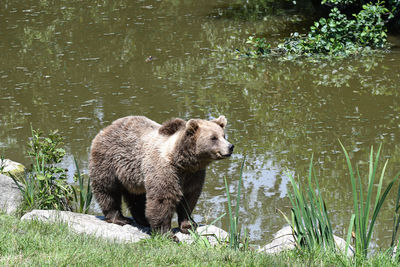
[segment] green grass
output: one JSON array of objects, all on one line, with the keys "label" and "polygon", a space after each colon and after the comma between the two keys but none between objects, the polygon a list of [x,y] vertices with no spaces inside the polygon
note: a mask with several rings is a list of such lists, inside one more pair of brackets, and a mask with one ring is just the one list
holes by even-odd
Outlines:
[{"label": "green grass", "polygon": [[245,159],[244,159],[241,166],[238,184],[238,189],[236,197],[236,207],[234,215],[233,213],[233,209],[231,201],[231,196],[226,178],[224,177],[225,188],[227,196],[227,201],[229,220],[230,229],[229,230],[229,247],[234,249],[238,249],[242,246],[245,250],[248,247],[247,238],[246,230],[243,239],[241,236],[241,231],[239,223],[239,212],[241,196],[241,187],[243,175],[243,170],[245,162]]},{"label": "green grass", "polygon": [[300,184],[296,182],[290,173],[287,174],[290,179],[292,187],[292,191],[289,191],[289,196],[292,206],[292,221],[285,217],[289,224],[291,224],[298,247],[310,250],[313,250],[319,247],[335,249],[335,245],[331,223],[327,212],[325,203],[322,197],[317,178],[313,169],[313,157],[312,156],[309,167],[308,180],[308,187],[305,193]]},{"label": "green grass", "polygon": [[[156,235],[150,239],[133,244],[121,244],[80,234],[75,234],[69,231],[65,224],[48,224],[36,221],[19,221],[16,217],[0,214],[0,266],[121,266],[353,266],[353,261],[342,255],[322,250],[302,253],[295,251],[282,253],[276,256],[267,255],[250,250],[243,251],[231,249],[227,246],[211,248],[196,244],[189,245],[176,243],[164,237]],[[396,266],[389,257],[383,254],[378,254],[362,262],[357,263],[365,266]]]},{"label": "green grass", "polygon": [[[379,175],[378,170],[378,164],[380,160],[381,145],[376,153],[374,159],[374,150],[371,146],[369,161],[368,176],[363,179],[356,164],[355,172],[349,156],[349,155],[342,143],[341,144],[346,160],[348,166],[349,174],[352,186],[354,212],[351,218],[348,233],[348,241],[353,228],[355,233],[355,245],[356,253],[360,256],[367,257],[370,243],[376,220],[388,194],[392,187],[399,177],[400,173],[396,174],[394,178],[389,183],[382,194],[383,182],[388,161],[387,159]],[[373,201],[373,190],[377,177],[379,180],[375,195],[375,201]],[[363,181],[367,181],[367,185],[364,189]]]}]

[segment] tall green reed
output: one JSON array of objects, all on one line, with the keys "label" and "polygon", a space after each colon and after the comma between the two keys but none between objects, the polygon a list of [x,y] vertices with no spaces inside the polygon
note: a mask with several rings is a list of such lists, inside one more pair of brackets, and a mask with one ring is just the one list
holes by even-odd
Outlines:
[{"label": "tall green reed", "polygon": [[313,156],[312,156],[309,167],[308,174],[308,186],[305,193],[300,184],[295,181],[292,175],[288,173],[289,178],[292,186],[292,191],[289,191],[289,198],[292,205],[291,214],[291,221],[284,215],[286,220],[292,227],[297,246],[301,249],[313,250],[321,247],[334,249],[335,245],[331,223],[327,211],[325,203],[322,197],[318,182],[313,167]]},{"label": "tall green reed", "polygon": [[90,183],[90,177],[88,178],[86,186],[84,180],[83,176],[80,171],[78,164],[75,158],[74,157],[74,161],[76,170],[74,177],[74,181],[78,183],[78,188],[72,187],[73,189],[74,198],[76,206],[75,211],[81,213],[88,213],[93,196]]},{"label": "tall green reed", "polygon": [[399,251],[400,240],[396,241],[397,235],[399,229],[400,223],[400,186],[399,184],[398,188],[396,201],[394,214],[393,223],[393,229],[391,243],[390,245],[392,250],[396,247],[396,248],[395,252],[393,256],[399,261],[400,259],[400,249]]},{"label": "tall green reed", "polygon": [[[229,247],[235,249],[241,248],[242,244],[241,229],[239,225],[239,211],[241,196],[241,187],[243,174],[243,170],[245,162],[245,159],[244,159],[241,166],[239,179],[238,184],[238,190],[236,196],[235,213],[233,213],[233,209],[231,201],[231,197],[228,184],[225,176],[224,178],[225,186],[227,197],[228,212],[229,220]],[[244,238],[244,249],[248,248],[247,234],[245,231]]]},{"label": "tall green reed", "polygon": [[[378,173],[378,166],[382,144],[380,145],[374,159],[374,150],[371,146],[369,160],[367,182],[367,189],[363,188],[363,180],[360,174],[358,166],[356,166],[356,170],[355,172],[348,153],[342,143],[339,141],[345,155],[346,160],[352,186],[353,204],[354,212],[350,221],[347,240],[349,243],[352,230],[354,227],[356,253],[358,256],[367,257],[369,247],[374,227],[380,211],[385,200],[393,185],[398,178],[400,173],[396,174],[394,178],[389,183],[382,193],[383,182],[388,161],[386,160],[380,173]],[[377,176],[380,176],[375,195],[375,201],[373,201],[373,190]],[[365,194],[366,192],[366,197],[364,200]]]}]

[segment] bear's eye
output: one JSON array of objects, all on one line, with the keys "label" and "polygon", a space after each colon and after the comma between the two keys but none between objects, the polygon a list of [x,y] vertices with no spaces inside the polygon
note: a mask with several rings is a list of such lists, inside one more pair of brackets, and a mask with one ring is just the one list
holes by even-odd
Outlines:
[{"label": "bear's eye", "polygon": [[211,139],[213,141],[217,141],[218,139],[218,137],[216,136],[212,136]]}]

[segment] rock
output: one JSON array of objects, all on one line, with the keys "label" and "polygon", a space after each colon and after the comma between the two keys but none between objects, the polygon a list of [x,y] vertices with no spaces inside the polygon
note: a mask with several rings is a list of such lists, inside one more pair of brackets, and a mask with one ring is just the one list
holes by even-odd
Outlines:
[{"label": "rock", "polygon": [[[266,245],[257,251],[262,252],[269,254],[276,254],[286,250],[290,250],[295,249],[296,245],[292,232],[291,226],[286,226],[280,230],[275,234],[272,242]],[[346,245],[346,241],[339,237],[334,235],[334,238],[337,248],[344,253]],[[354,249],[350,244],[346,254],[350,257],[354,256]]]},{"label": "rock", "polygon": [[[209,244],[213,246],[217,245],[221,243],[226,243],[224,242],[228,241],[229,235],[227,232],[215,226],[211,225],[202,225],[198,227],[197,226],[196,232],[198,236],[198,238],[203,238],[207,239]],[[194,242],[196,238],[195,238],[191,235],[184,234],[178,231],[177,227],[175,230],[174,228],[175,235],[180,242],[182,242],[190,244]]]},{"label": "rock", "polygon": [[293,236],[291,226],[287,226],[276,232],[273,239],[271,243],[268,244],[258,250],[260,252],[264,252],[268,254],[276,254],[286,250],[290,250],[295,249],[295,241]]},{"label": "rock", "polygon": [[[75,213],[67,211],[45,210],[34,210],[22,216],[21,220],[31,220],[35,219],[40,221],[51,222],[65,222],[75,233],[83,233],[120,242],[137,242],[143,239],[150,237],[150,229],[144,227],[129,225],[122,226],[105,222],[103,216],[97,216],[85,214]],[[217,227],[210,225],[197,227],[197,232],[199,236],[205,236],[209,241],[211,245],[218,244],[218,240],[222,242],[227,239],[228,235],[225,231]],[[191,243],[194,241],[194,237],[178,232],[178,228],[173,230],[177,239],[181,242]]]},{"label": "rock", "polygon": [[347,256],[349,257],[353,257],[355,253],[355,252],[354,248],[350,245],[349,246],[347,252],[345,250],[346,246],[346,242],[343,238],[337,237],[339,236],[334,235],[334,239],[336,246],[342,253],[346,253]]},{"label": "rock", "polygon": [[9,159],[3,159],[5,160],[0,160],[0,171],[5,175],[9,175],[10,174],[16,177],[22,177],[25,173],[25,169],[24,165],[21,164],[13,161]]},{"label": "rock", "polygon": [[394,246],[392,253],[392,255],[391,255],[393,260],[396,260],[396,257],[398,257],[397,252],[397,246],[398,245]]},{"label": "rock", "polygon": [[141,229],[131,225],[127,225],[121,226],[104,221],[104,217],[85,214],[76,213],[68,211],[46,210],[34,210],[22,216],[21,220],[31,220],[35,219],[40,221],[49,222],[64,222],[69,226],[71,230],[79,234],[83,233],[112,240],[119,242],[137,242],[151,236],[146,231],[146,229]]},{"label": "rock", "polygon": [[14,181],[9,177],[5,175],[1,174],[0,175],[0,209],[8,214],[10,214],[15,213],[22,200],[22,195],[20,191]]}]

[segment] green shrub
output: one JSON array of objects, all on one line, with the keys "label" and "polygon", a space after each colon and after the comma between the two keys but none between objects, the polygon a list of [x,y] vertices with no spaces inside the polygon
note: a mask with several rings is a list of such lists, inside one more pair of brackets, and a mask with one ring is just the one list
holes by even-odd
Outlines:
[{"label": "green shrub", "polygon": [[22,177],[12,177],[22,193],[23,199],[22,211],[36,209],[50,209],[76,211],[82,213],[87,213],[92,199],[92,195],[89,178],[85,186],[85,181],[80,171],[77,163],[75,159],[76,172],[74,178],[78,185],[76,188],[71,184],[67,183],[67,169],[61,168],[59,165],[66,153],[62,147],[63,143],[63,138],[59,135],[57,131],[52,131],[45,137],[42,131],[31,129],[32,136],[28,143],[28,154],[32,160],[32,164],[26,175]]},{"label": "green shrub", "polygon": [[384,6],[382,1],[375,4],[367,4],[362,6],[362,10],[357,14],[353,14],[354,19],[350,19],[335,6],[330,12],[328,18],[322,18],[315,22],[307,34],[303,35],[297,33],[293,33],[275,48],[271,49],[264,38],[257,38],[250,36],[246,43],[251,45],[247,49],[246,56],[255,57],[270,55],[281,55],[285,58],[293,59],[293,57],[318,55],[324,57],[343,57],[367,52],[373,49],[380,49],[384,48],[387,42],[387,33],[385,16],[392,17],[388,9]]},{"label": "green shrub", "polygon": [[67,183],[67,170],[58,166],[65,154],[65,150],[61,147],[63,143],[63,138],[55,131],[50,132],[47,137],[43,135],[42,131],[31,129],[32,137],[28,143],[28,154],[32,160],[32,164],[26,175],[20,178],[12,177],[21,191],[24,199],[23,206],[23,210],[43,209],[72,210],[73,190],[73,186]]}]

